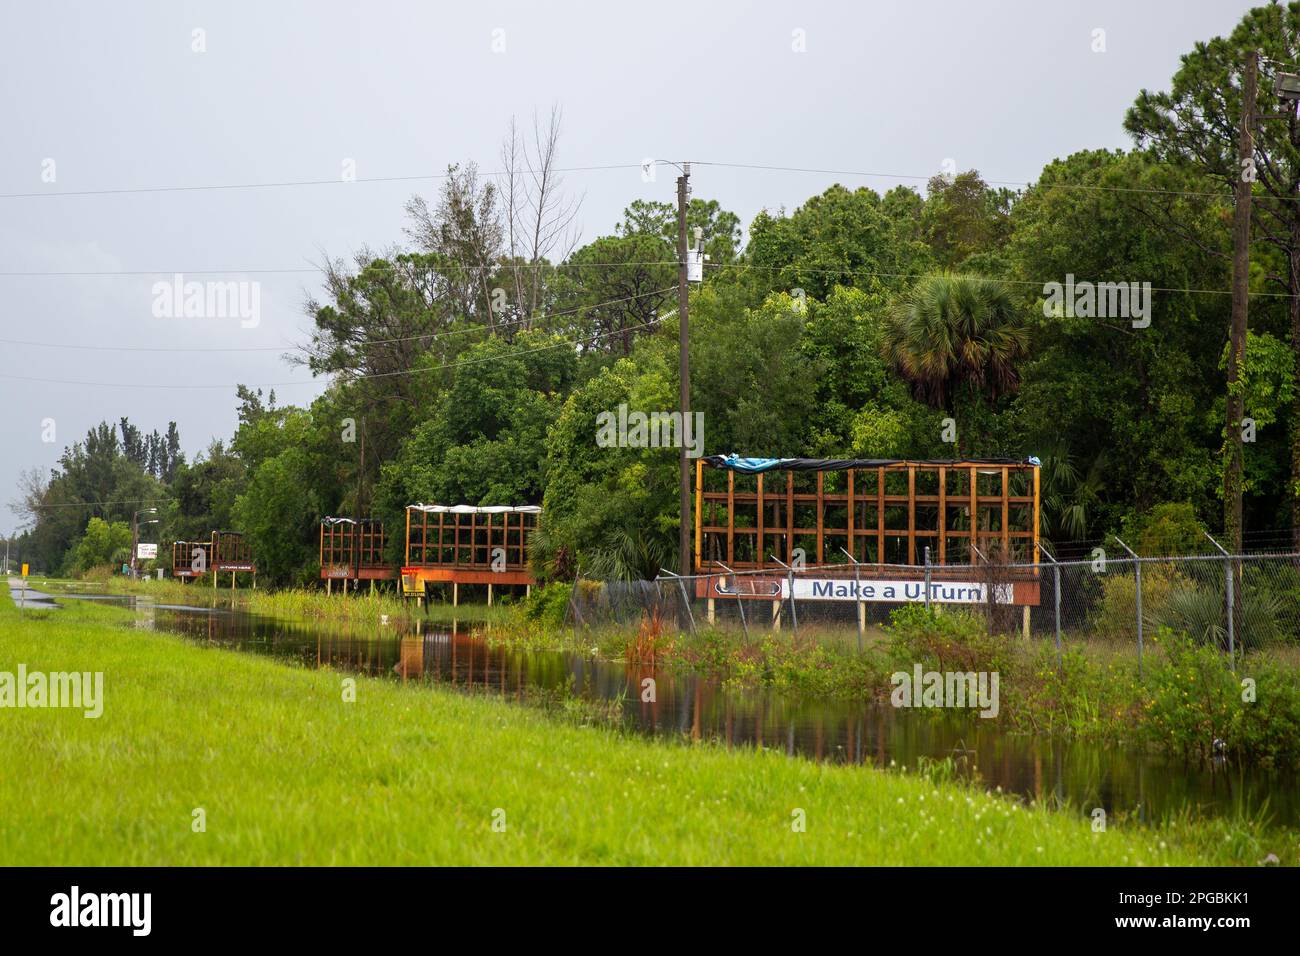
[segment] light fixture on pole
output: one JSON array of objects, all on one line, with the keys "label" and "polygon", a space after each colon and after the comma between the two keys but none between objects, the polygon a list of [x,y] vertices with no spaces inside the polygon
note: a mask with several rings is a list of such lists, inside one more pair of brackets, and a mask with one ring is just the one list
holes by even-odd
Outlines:
[{"label": "light fixture on pole", "polygon": [[[137,556],[139,547],[138,543],[139,525],[140,525],[139,516],[143,514],[157,514],[157,508],[149,508],[134,512],[132,518],[132,542],[130,562],[130,575],[132,579],[137,579]],[[142,523],[147,524],[158,524],[158,519],[152,519]]]}]

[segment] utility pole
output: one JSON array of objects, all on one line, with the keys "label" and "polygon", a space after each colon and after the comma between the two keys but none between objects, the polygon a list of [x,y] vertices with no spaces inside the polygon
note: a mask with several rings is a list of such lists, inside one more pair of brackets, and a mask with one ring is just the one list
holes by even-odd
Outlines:
[{"label": "utility pole", "polygon": [[678,293],[679,340],[679,403],[681,418],[679,459],[680,483],[679,572],[684,577],[692,574],[691,547],[691,507],[690,468],[685,431],[689,424],[688,300],[687,208],[689,200],[690,163],[683,162],[682,175],[677,179],[679,280]]},{"label": "utility pole", "polygon": [[[358,489],[354,513],[354,522],[351,528],[351,546],[349,550],[349,560],[353,569],[357,571],[359,585],[360,549],[359,537],[361,528],[361,522],[365,515],[363,508],[363,498],[365,471],[365,429],[366,423],[363,415],[361,423],[360,462],[358,478]],[[347,583],[345,578],[344,583],[344,590],[345,596]]]},{"label": "utility pole", "polygon": [[1243,74],[1243,100],[1239,139],[1233,227],[1233,256],[1230,339],[1227,363],[1227,419],[1226,423],[1227,465],[1225,472],[1225,531],[1233,553],[1240,554],[1243,546],[1243,437],[1241,432],[1243,412],[1241,368],[1247,341],[1249,258],[1252,189],[1255,178],[1253,158],[1256,114],[1258,54],[1252,50],[1247,53]]},{"label": "utility pole", "polygon": [[[157,508],[151,508],[132,512],[132,542],[130,560],[130,576],[133,580],[137,578],[137,554],[139,547],[139,515],[144,514],[157,514]],[[149,524],[158,523],[157,519],[152,519],[144,523]]]}]

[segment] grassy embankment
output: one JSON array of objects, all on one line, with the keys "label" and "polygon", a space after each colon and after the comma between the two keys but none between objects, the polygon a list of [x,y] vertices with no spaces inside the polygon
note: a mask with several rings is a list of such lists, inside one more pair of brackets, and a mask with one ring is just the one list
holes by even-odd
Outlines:
[{"label": "grassy embankment", "polygon": [[[20,612],[0,595],[0,671],[98,671],[104,673],[104,712],[97,720],[68,709],[2,709],[0,740],[0,864],[1016,864],[1111,865],[1256,864],[1270,853],[1294,863],[1296,837],[1249,822],[1177,820],[1149,829],[1116,826],[1094,834],[1084,814],[1028,807],[954,783],[756,753],[639,739],[556,721],[535,710],[440,689],[356,677],[355,703],[343,702],[344,674],[299,669],[251,655],[193,645],[173,637],[133,629],[122,610],[68,602],[62,611]],[[796,809],[806,813],[806,833],[791,830]],[[206,832],[193,832],[194,810],[205,811]]]}]

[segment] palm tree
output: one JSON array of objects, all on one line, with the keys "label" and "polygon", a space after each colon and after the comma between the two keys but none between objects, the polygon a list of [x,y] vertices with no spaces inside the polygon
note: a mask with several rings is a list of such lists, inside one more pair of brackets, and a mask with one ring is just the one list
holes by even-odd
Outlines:
[{"label": "palm tree", "polygon": [[885,320],[881,352],[910,385],[916,398],[937,409],[951,412],[956,394],[965,387],[991,403],[1019,388],[1018,362],[1028,354],[1030,329],[1026,312],[1016,306],[1008,289],[997,280],[973,275],[941,273],[924,277],[897,301]]},{"label": "palm tree", "polygon": [[1041,456],[1042,540],[1056,547],[1064,542],[1084,540],[1096,518],[1104,491],[1104,477],[1106,469],[1106,457],[1103,451],[1085,468],[1079,468],[1064,441],[1058,438]]},{"label": "palm tree", "polygon": [[592,550],[584,563],[583,572],[588,576],[609,581],[623,581],[652,580],[658,576],[662,568],[674,566],[674,549],[660,536],[641,527],[633,529],[615,528],[605,536],[606,546]]}]

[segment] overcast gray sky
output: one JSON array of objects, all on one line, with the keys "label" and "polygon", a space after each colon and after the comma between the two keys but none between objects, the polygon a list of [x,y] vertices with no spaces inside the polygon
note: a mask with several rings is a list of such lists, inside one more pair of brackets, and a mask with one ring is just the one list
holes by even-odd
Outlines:
[{"label": "overcast gray sky", "polygon": [[[693,194],[718,200],[747,223],[761,208],[793,207],[837,181],[884,190],[901,182],[919,186],[948,159],[991,180],[1028,181],[1050,160],[1086,148],[1130,146],[1121,119],[1140,87],[1163,88],[1193,42],[1229,32],[1251,4],[1234,0],[1114,2],[606,3],[81,2],[7,5],[0,42],[0,272],[133,272],[123,277],[0,275],[0,337],[65,347],[0,344],[0,532],[17,524],[7,507],[22,469],[53,467],[61,450],[98,422],[126,416],[147,431],[177,420],[188,457],[234,430],[234,383],[275,383],[281,403],[309,403],[322,385],[278,357],[308,329],[301,302],[317,285],[314,262],[401,240],[404,202],[414,192],[433,193],[438,181],[364,182],[370,178],[432,176],[460,160],[494,171],[506,122],[558,103],[564,111],[562,166],[635,164],[652,157],[885,173],[877,178],[697,167]],[[217,270],[204,278],[260,281],[261,320],[155,318],[153,284],[174,274]],[[633,198],[673,200],[673,171],[646,184],[637,168],[569,173],[568,187],[585,195],[581,218],[584,241],[609,232]],[[60,192],[321,180],[324,185],[56,196]],[[122,352],[83,346],[264,351]],[[351,159],[359,182],[342,182],[343,163]],[[54,420],[55,442],[42,442],[44,419]],[[1097,29],[1104,30],[1105,52],[1093,52]]]}]

